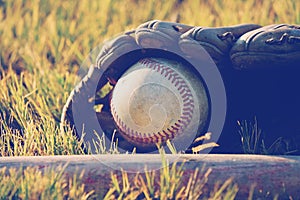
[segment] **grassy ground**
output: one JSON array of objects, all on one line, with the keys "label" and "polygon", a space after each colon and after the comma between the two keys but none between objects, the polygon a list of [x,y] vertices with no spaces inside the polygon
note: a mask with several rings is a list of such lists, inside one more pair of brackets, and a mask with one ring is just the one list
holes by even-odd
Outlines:
[{"label": "grassy ground", "polygon": [[[250,22],[265,25],[275,23],[285,23],[300,24],[300,2],[296,0],[263,1],[259,0],[229,0],[225,1],[217,0],[208,1],[204,0],[165,0],[161,1],[147,0],[125,0],[78,1],[34,0],[30,1],[20,0],[0,1],[0,116],[0,156],[36,155],[59,155],[84,154],[81,145],[83,141],[79,141],[68,131],[64,134],[59,134],[59,120],[62,108],[77,79],[76,75],[80,65],[91,50],[104,41],[119,33],[133,28],[146,21],[154,19],[173,21],[194,25],[209,26],[219,26]],[[72,197],[70,188],[68,196]],[[3,177],[0,184],[5,183]]]}]

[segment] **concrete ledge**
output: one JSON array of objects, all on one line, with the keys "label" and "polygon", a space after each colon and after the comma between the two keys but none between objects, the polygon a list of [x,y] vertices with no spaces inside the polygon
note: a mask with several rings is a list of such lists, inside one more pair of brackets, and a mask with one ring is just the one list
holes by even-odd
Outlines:
[{"label": "concrete ledge", "polygon": [[[296,198],[300,196],[300,157],[296,156],[273,156],[251,155],[241,155],[215,154],[203,155],[165,155],[170,162],[175,161],[179,164],[185,161],[184,170],[183,181],[187,181],[196,168],[201,168],[204,166],[212,169],[207,185],[208,190],[212,190],[217,181],[224,181],[233,176],[239,188],[238,196],[241,198],[247,197],[252,184],[256,184],[257,191],[261,190],[265,192],[270,192],[273,194],[279,193],[283,191],[287,194]],[[146,165],[151,169],[157,169],[161,168],[161,155],[147,154],[127,155],[123,154],[121,155],[112,155],[60,156],[24,157],[0,157],[0,167],[17,168],[31,166],[37,166],[42,169],[46,167],[54,167],[68,163],[68,165],[65,172],[67,176],[71,176],[75,173],[80,173],[83,169],[85,172],[83,180],[88,189],[93,189],[105,192],[109,187],[111,172],[120,173],[120,169],[124,169],[130,173],[132,178],[137,171],[143,172]]]}]

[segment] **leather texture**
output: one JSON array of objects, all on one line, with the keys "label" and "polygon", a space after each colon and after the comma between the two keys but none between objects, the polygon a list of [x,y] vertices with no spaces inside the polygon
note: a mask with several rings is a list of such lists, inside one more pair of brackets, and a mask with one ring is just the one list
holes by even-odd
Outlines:
[{"label": "leather texture", "polygon": [[234,66],[238,69],[245,69],[262,67],[267,66],[272,62],[272,66],[277,65],[287,65],[290,63],[296,63],[300,61],[300,26],[284,24],[275,24],[267,26],[248,32],[243,35],[236,41],[231,50],[230,53],[231,60]]}]

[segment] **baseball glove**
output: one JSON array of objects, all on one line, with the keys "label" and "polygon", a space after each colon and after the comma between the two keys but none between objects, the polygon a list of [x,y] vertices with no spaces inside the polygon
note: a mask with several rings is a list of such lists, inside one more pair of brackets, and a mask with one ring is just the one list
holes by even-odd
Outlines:
[{"label": "baseball glove", "polygon": [[[205,59],[209,54],[215,62],[221,66],[223,62],[228,61],[229,55],[229,51],[239,37],[245,33],[260,27],[260,25],[248,24],[230,27],[211,28],[199,27],[195,27],[177,23],[163,22],[155,20],[142,24],[135,30],[127,32],[106,43],[101,50],[97,58],[95,65],[91,66],[88,73],[75,88],[71,93],[63,109],[61,120],[61,130],[65,132],[66,125],[70,126],[75,134],[80,138],[85,133],[85,141],[91,142],[95,138],[94,132],[100,133],[104,132],[108,138],[113,138],[113,134],[116,127],[110,111],[110,97],[112,90],[104,97],[98,95],[102,88],[109,84],[113,87],[121,76],[128,68],[141,59],[147,57],[160,57],[173,60],[180,59],[180,56],[197,60]],[[133,145],[126,141],[121,135],[116,133],[113,139],[118,139],[118,145],[125,149],[130,151],[133,149]],[[101,111],[95,111],[95,105],[102,105]],[[205,133],[204,129],[198,135]],[[145,151],[141,148],[140,151]]]}]

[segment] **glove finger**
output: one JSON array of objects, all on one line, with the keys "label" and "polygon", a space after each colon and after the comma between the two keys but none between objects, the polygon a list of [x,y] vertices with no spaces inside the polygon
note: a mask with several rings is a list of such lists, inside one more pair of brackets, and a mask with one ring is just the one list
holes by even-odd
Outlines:
[{"label": "glove finger", "polygon": [[212,28],[204,27],[195,27],[182,35],[179,41],[179,45],[182,51],[186,54],[192,57],[197,57],[202,56],[197,53],[203,51],[203,47],[207,51],[214,61],[218,63],[229,59],[229,53],[228,53],[236,40],[238,38],[243,34],[249,31],[260,28],[261,26],[254,24],[244,24],[235,26]]},{"label": "glove finger", "polygon": [[[61,123],[60,125],[61,133],[65,133],[67,124],[71,128],[74,134],[79,138],[82,136],[83,131],[90,132],[94,132],[91,130],[84,129],[83,124],[87,127],[86,121],[89,121],[94,124],[96,117],[93,115],[94,111],[93,105],[94,106],[93,100],[95,92],[95,85],[94,78],[91,74],[87,74],[76,86],[70,94],[65,105],[64,105],[61,117]],[[91,66],[89,73],[92,71],[95,72],[92,74],[100,74],[99,69],[93,66]]]},{"label": "glove finger", "polygon": [[123,61],[124,64],[116,66],[116,64],[113,64],[118,58],[129,52],[135,51],[135,50],[139,49],[139,47],[136,42],[134,38],[133,36],[132,38],[133,32],[128,32],[124,34],[123,34],[108,42],[103,46],[97,58],[96,62],[97,68],[99,68],[104,71],[104,75],[106,76],[99,80],[98,88],[102,88],[107,82],[108,78],[113,85],[117,79],[117,76],[121,76],[119,75],[125,70],[126,66],[125,67],[126,60]]},{"label": "glove finger", "polygon": [[193,26],[188,25],[179,23],[169,22],[157,20],[153,20],[144,23],[137,27],[137,29],[139,29],[144,28],[157,30],[162,29],[166,29],[173,30],[182,34],[186,32],[195,26]]},{"label": "glove finger", "polygon": [[270,62],[274,66],[278,65],[278,66],[282,65],[286,66],[290,63],[296,65],[300,62],[300,26],[297,26],[285,24],[276,24],[272,25],[266,26],[256,30],[251,31],[245,34],[239,38],[232,48],[230,54],[232,62],[235,68],[239,69],[270,66]]},{"label": "glove finger", "polygon": [[143,47],[144,48],[178,48],[178,40],[180,36],[180,35],[194,27],[192,26],[186,25],[178,23],[166,22],[155,20],[144,23],[137,28],[135,32],[136,38],[137,43]]}]

